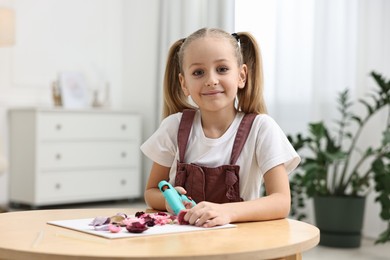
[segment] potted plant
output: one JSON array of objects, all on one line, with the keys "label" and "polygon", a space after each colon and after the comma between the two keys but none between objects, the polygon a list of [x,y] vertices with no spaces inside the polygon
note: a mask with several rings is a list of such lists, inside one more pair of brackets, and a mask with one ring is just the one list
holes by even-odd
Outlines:
[{"label": "potted plant", "polygon": [[[360,247],[361,235],[366,195],[375,188],[376,194],[375,200],[381,205],[380,218],[387,223],[387,227],[375,242],[384,243],[390,241],[390,92],[390,82],[377,73],[372,71],[371,75],[377,84],[374,90],[356,102],[352,102],[348,90],[342,91],[339,95],[337,100],[340,117],[330,126],[322,122],[309,123],[308,134],[288,135],[289,140],[301,156],[302,161],[297,171],[290,180],[292,199],[292,206],[291,215],[299,219],[303,219],[307,216],[302,211],[307,198],[313,198],[316,225],[320,228],[320,244],[325,246],[346,247]],[[380,110],[388,109],[385,129],[370,129],[372,136],[382,135],[382,141],[377,145],[373,144],[364,148],[359,147],[362,132],[371,118]],[[351,110],[356,105],[364,106],[364,112],[359,114]]]}]

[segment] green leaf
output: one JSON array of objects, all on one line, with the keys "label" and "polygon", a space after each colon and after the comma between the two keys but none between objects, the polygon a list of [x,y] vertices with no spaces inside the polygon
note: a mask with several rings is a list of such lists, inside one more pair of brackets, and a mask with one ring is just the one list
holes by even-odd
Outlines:
[{"label": "green leaf", "polygon": [[388,229],[383,232],[379,235],[379,237],[375,242],[375,244],[383,244],[389,241],[390,241],[390,222],[388,225]]},{"label": "green leaf", "polygon": [[379,74],[375,72],[371,72],[371,75],[374,79],[382,91],[383,92],[389,92],[390,88],[390,81],[386,82],[384,78]]},{"label": "green leaf", "polygon": [[385,146],[388,144],[390,144],[390,129],[386,129],[383,133],[382,145]]},{"label": "green leaf", "polygon": [[368,156],[373,155],[375,152],[372,147],[368,147],[366,150],[365,155]]},{"label": "green leaf", "polygon": [[381,211],[380,215],[383,220],[390,220],[390,212],[385,211]]},{"label": "green leaf", "polygon": [[352,116],[351,119],[357,122],[360,127],[362,125],[362,121],[360,117],[356,116]]},{"label": "green leaf", "polygon": [[334,152],[333,151],[331,152],[326,152],[324,153],[330,162],[342,160],[346,158],[347,156],[347,154],[346,153],[339,150],[338,150]]},{"label": "green leaf", "polygon": [[374,109],[369,103],[362,99],[358,100],[364,105],[365,105],[368,111],[369,115],[372,115],[374,113]]},{"label": "green leaf", "polygon": [[324,137],[325,135],[326,130],[325,126],[323,122],[320,122],[316,123],[310,123],[309,126],[309,130],[310,132],[316,140],[318,140]]}]

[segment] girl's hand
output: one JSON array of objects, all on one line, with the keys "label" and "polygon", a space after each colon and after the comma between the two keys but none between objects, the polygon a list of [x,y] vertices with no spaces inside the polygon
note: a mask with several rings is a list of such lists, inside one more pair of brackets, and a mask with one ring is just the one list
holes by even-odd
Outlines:
[{"label": "girl's hand", "polygon": [[[169,213],[173,215],[174,213],[172,209],[166,199],[165,201],[165,205],[166,209]],[[185,194],[187,193],[185,189],[184,188],[180,186],[175,186],[177,187],[173,187],[181,194]],[[183,204],[185,207],[185,208],[189,208],[191,207],[191,203],[184,201]]]},{"label": "girl's hand", "polygon": [[211,227],[220,225],[224,225],[230,223],[230,216],[227,209],[226,204],[220,204],[203,201],[187,211],[186,215],[184,216],[184,220],[196,226]]}]

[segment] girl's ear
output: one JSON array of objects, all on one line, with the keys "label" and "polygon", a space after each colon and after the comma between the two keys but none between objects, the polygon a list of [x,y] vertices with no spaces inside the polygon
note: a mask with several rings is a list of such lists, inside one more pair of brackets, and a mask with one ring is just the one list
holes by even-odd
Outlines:
[{"label": "girl's ear", "polygon": [[189,96],[190,95],[188,90],[185,86],[185,81],[184,77],[180,72],[179,74],[179,80],[181,87],[182,90],[186,96]]},{"label": "girl's ear", "polygon": [[247,68],[246,64],[243,64],[241,67],[239,75],[239,78],[238,87],[242,89],[243,87],[244,89],[245,85],[247,77]]}]

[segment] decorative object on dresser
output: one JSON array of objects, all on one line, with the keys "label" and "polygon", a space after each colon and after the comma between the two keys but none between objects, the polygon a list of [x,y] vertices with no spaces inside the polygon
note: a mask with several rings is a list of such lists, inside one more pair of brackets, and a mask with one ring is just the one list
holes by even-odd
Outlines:
[{"label": "decorative object on dresser", "polygon": [[55,107],[62,107],[62,98],[61,91],[58,85],[58,81],[57,80],[52,82],[52,97],[53,103]]},{"label": "decorative object on dresser", "polygon": [[61,95],[61,104],[64,108],[75,109],[83,109],[89,107],[89,102],[87,90],[87,84],[85,76],[81,72],[73,71],[63,72],[59,73],[58,78],[58,83]]},{"label": "decorative object on dresser", "polygon": [[140,144],[141,140],[141,117],[136,114],[120,111],[45,109],[29,108],[10,109],[9,114],[10,156],[9,199],[12,206],[25,205],[36,207],[71,203],[140,198],[141,194]]}]

